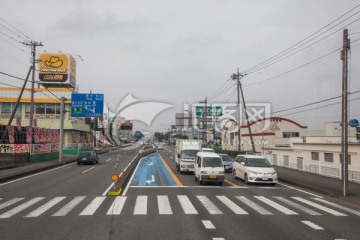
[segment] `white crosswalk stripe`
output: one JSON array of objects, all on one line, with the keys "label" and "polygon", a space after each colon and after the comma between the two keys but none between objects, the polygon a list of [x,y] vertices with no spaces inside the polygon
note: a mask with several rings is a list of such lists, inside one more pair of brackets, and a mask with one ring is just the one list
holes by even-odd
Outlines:
[{"label": "white crosswalk stripe", "polygon": [[265,197],[261,196],[256,196],[254,197],[261,201],[270,206],[287,215],[297,215],[299,214],[295,212],[285,207],[284,207],[277,203]]},{"label": "white crosswalk stripe", "polygon": [[118,196],[113,202],[113,203],[109,209],[107,213],[107,215],[120,215],[124,205],[127,198],[128,197],[122,196]]},{"label": "white crosswalk stripe", "polygon": [[199,200],[204,206],[208,211],[211,214],[223,214],[221,210],[220,210],[205,196],[197,196],[197,197]]},{"label": "white crosswalk stripe", "polygon": [[232,201],[225,196],[217,196],[218,199],[224,204],[232,211],[236,214],[242,215],[247,214],[248,214],[247,212],[237,205]]},{"label": "white crosswalk stripe", "polygon": [[173,214],[169,200],[167,196],[159,195],[161,196],[157,196],[158,202],[159,214],[162,215],[169,215]]},{"label": "white crosswalk stripe", "polygon": [[313,210],[301,205],[289,200],[282,197],[273,197],[276,199],[287,204],[304,212],[309,214],[310,215],[323,215]]},{"label": "white crosswalk stripe", "polygon": [[356,211],[356,210],[345,207],[331,202],[325,200],[320,198],[313,198],[316,200],[331,206],[353,214],[360,216],[360,211]]},{"label": "white crosswalk stripe", "polygon": [[148,196],[138,196],[136,200],[134,211],[134,215],[146,215],[147,213],[147,202]]},{"label": "white crosswalk stripe", "polygon": [[18,213],[35,204],[45,198],[43,197],[36,197],[32,199],[10,210],[0,215],[0,218],[8,218],[13,216]]},{"label": "white crosswalk stripe", "polygon": [[66,198],[67,197],[56,197],[54,198],[45,204],[33,211],[24,217],[37,217],[39,216],[48,210],[52,207],[54,206]]},{"label": "white crosswalk stripe", "polygon": [[273,215],[273,213],[272,213],[259,205],[256,203],[243,196],[238,196],[235,198],[237,198],[244,203],[259,213],[263,215]]},{"label": "white crosswalk stripe", "polygon": [[13,199],[12,199],[1,204],[0,205],[0,210],[9,206],[15,203],[24,199],[25,198],[15,198]]},{"label": "white crosswalk stripe", "polygon": [[82,201],[87,197],[84,196],[77,196],[71,201],[63,207],[58,211],[51,216],[65,216],[72,210]]},{"label": "white crosswalk stripe", "polygon": [[321,205],[311,201],[304,199],[300,197],[291,197],[294,199],[309,205],[311,206],[319,209],[335,216],[347,216],[347,215],[337,211]]},{"label": "white crosswalk stripe", "polygon": [[197,210],[195,208],[186,195],[179,195],[177,196],[180,203],[183,209],[185,214],[198,214]]},{"label": "white crosswalk stripe", "polygon": [[80,216],[86,216],[93,215],[95,212],[100,206],[105,199],[107,197],[96,197],[80,214]]},{"label": "white crosswalk stripe", "polygon": [[[34,218],[42,216],[54,209],[54,217],[66,216],[77,208],[80,213],[76,212],[76,215],[83,216],[90,216],[98,212],[97,214],[115,215],[122,215],[125,209],[127,209],[126,214],[130,211],[134,215],[148,215],[148,208],[157,208],[159,215],[174,215],[173,208],[179,204],[185,215],[198,214],[200,209],[206,210],[210,215],[220,215],[232,213],[238,215],[246,215],[256,213],[263,215],[274,215],[276,210],[286,215],[299,215],[296,210],[301,211],[301,214],[314,215],[319,215],[330,214],[336,216],[349,216],[338,211],[341,210],[353,215],[360,216],[360,212],[325,200],[316,198],[288,197],[272,196],[274,197],[254,196],[250,197],[246,196],[228,196],[220,195],[215,198],[213,196],[197,195],[191,198],[186,195],[177,195],[177,199],[172,199],[167,195],[157,195],[155,196],[139,195],[137,196],[119,196],[115,198],[104,196],[95,197],[85,204],[86,196],[77,196],[69,200],[64,196],[48,199],[46,203],[43,197],[37,197],[24,201],[24,198],[3,199],[0,208],[5,210],[0,212],[0,219],[4,219],[9,218],[25,210],[29,209],[25,218]],[[243,206],[251,208],[254,212],[248,212],[243,209]],[[39,201],[44,201],[42,205],[38,205]],[[104,213],[102,212],[106,206],[107,208]],[[224,212],[227,207],[230,211]],[[99,209],[101,205],[105,206]],[[316,210],[322,210],[324,213]]]}]

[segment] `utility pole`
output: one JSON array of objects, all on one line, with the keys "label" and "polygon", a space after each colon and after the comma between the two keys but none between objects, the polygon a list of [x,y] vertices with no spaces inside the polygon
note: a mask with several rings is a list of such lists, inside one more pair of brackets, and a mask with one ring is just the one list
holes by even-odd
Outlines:
[{"label": "utility pole", "polygon": [[244,77],[246,75],[239,73],[239,67],[237,70],[237,74],[234,74],[230,77],[234,80],[237,80],[237,116],[238,134],[238,151],[240,154],[241,148],[241,132],[240,127],[241,129],[240,116],[240,78]]},{"label": "utility pole", "polygon": [[19,104],[22,97],[22,95],[28,81],[29,75],[30,77],[30,73],[32,70],[32,66],[30,66],[27,76],[25,80],[22,88],[19,95],[16,103],[13,109],[12,108],[12,113],[8,122],[7,126],[4,131],[0,141],[0,143],[4,143],[4,141],[8,131],[8,127],[11,126],[12,122],[13,119],[17,110]]},{"label": "utility pole", "polygon": [[242,88],[242,85],[240,81],[239,80],[239,84],[242,98],[245,114],[247,120],[247,124],[250,137],[252,148],[253,153],[255,153],[256,152],[253,138],[251,128],[249,123],[249,119],[246,107],[246,104]]},{"label": "utility pole", "polygon": [[207,111],[207,97],[206,95],[205,101],[201,101],[198,103],[205,103],[205,107],[202,115],[203,129],[204,129],[203,134],[203,139],[205,142],[205,146],[207,146],[207,114],[208,116]]},{"label": "utility pole", "polygon": [[341,154],[342,176],[342,185],[343,195],[345,198],[348,194],[348,51],[350,48],[350,40],[348,37],[348,29],[344,29],[343,34],[343,48],[341,51],[341,59],[343,63],[342,78],[342,119],[341,126],[342,130],[341,139]]},{"label": "utility pole", "polygon": [[23,42],[24,46],[25,45],[31,46],[32,58],[32,77],[31,92],[30,111],[30,122],[29,124],[31,144],[33,143],[33,130],[34,112],[34,97],[35,89],[34,91],[35,81],[35,72],[36,54],[36,47],[39,46],[43,46],[43,45],[40,41],[40,43],[32,41],[30,42]]},{"label": "utility pole", "polygon": [[65,97],[61,97],[60,114],[60,136],[59,157],[59,163],[61,163],[63,158],[63,141],[64,123],[64,117],[66,110],[65,112],[65,107],[64,100],[65,102]]}]

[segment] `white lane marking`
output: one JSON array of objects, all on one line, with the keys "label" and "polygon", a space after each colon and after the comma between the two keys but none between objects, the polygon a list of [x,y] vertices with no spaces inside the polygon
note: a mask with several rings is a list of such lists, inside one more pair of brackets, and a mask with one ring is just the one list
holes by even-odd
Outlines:
[{"label": "white lane marking", "polygon": [[147,213],[147,202],[148,196],[138,196],[136,200],[134,211],[134,215],[146,215]]},{"label": "white lane marking", "polygon": [[216,207],[206,196],[196,196],[199,200],[204,206],[210,214],[223,214],[221,210]]},{"label": "white lane marking", "polygon": [[240,214],[243,215],[248,214],[248,213],[237,205],[232,201],[225,196],[216,196],[218,199],[232,211],[236,214]]},{"label": "white lane marking", "polygon": [[16,198],[12,199],[8,201],[1,204],[0,205],[0,210],[9,206],[15,203],[24,199],[25,198]]},{"label": "white lane marking", "polygon": [[[203,188],[214,189],[218,189],[221,187],[217,186],[130,186],[130,188]],[[246,189],[250,187],[234,186],[222,186],[221,189],[233,188],[236,189]]]},{"label": "white lane marking", "polygon": [[117,196],[113,202],[107,213],[107,215],[120,215],[124,205],[127,198],[128,197],[121,196]]},{"label": "white lane marking", "polygon": [[100,206],[105,199],[107,197],[103,197],[103,196],[101,197],[97,197],[94,199],[92,201],[79,215],[82,216],[86,216],[93,215],[95,212]]},{"label": "white lane marking", "polygon": [[212,222],[209,220],[202,220],[202,222],[206,229],[216,229]]},{"label": "white lane marking", "polygon": [[318,198],[323,198],[323,197],[309,192],[293,187],[285,184],[279,183],[278,184],[289,188],[294,190],[308,194]]},{"label": "white lane marking", "polygon": [[183,209],[185,214],[198,214],[197,210],[195,208],[186,195],[177,195],[177,197]]},{"label": "white lane marking", "polygon": [[105,161],[108,162],[112,160],[112,158],[108,159]]},{"label": "white lane marking", "polygon": [[317,212],[313,210],[296,203],[287,199],[280,197],[273,197],[276,199],[291,206],[304,212],[309,214],[310,215],[322,215],[322,214]]},{"label": "white lane marking", "polygon": [[263,215],[273,215],[273,213],[272,213],[259,205],[254,202],[243,196],[237,196],[236,198],[243,202],[245,204],[253,209],[259,213]]},{"label": "white lane marking", "polygon": [[[140,164],[140,161],[138,161],[138,163],[131,177],[126,186],[124,191],[123,191],[122,195],[125,196],[130,186],[136,172]],[[136,160],[135,159],[138,155],[136,155],[132,161]]]},{"label": "white lane marking", "polygon": [[330,202],[323,199],[315,198],[314,199],[316,200],[331,206],[345,211],[356,215],[360,216],[360,212],[346,207]]},{"label": "white lane marking", "polygon": [[324,228],[310,221],[301,221],[301,222],[310,227],[314,229],[315,230],[324,230]]},{"label": "white lane marking", "polygon": [[43,197],[36,197],[8,211],[0,215],[0,218],[9,218],[22,211],[31,206],[35,204],[45,198]]},{"label": "white lane marking", "polygon": [[294,199],[309,205],[311,206],[319,209],[335,216],[347,216],[347,215],[332,209],[326,207],[321,205],[314,202],[309,201],[305,199],[298,197],[291,197]]},{"label": "white lane marking", "polygon": [[173,214],[168,197],[169,196],[163,195],[159,195],[158,197],[157,195],[158,203],[158,207],[160,216],[161,215],[169,215]]},{"label": "white lane marking", "polygon": [[110,186],[106,189],[102,195],[102,196],[106,196],[107,194],[114,185],[114,183],[113,181],[111,185],[110,183]]},{"label": "white lane marking", "polygon": [[299,214],[289,209],[284,207],[277,203],[265,197],[261,196],[253,196],[256,198],[261,201],[270,206],[287,215],[297,215]]},{"label": "white lane marking", "polygon": [[24,217],[37,217],[39,216],[48,210],[52,207],[54,206],[66,198],[67,197],[56,197],[54,198],[48,202],[41,206],[35,210],[31,212],[27,215]]},{"label": "white lane marking", "polygon": [[225,238],[212,238],[212,240],[225,240]]},{"label": "white lane marking", "polygon": [[96,167],[92,167],[82,172],[83,173],[85,173],[95,168]]},{"label": "white lane marking", "polygon": [[84,196],[78,196],[74,198],[68,203],[55,213],[51,216],[65,216],[72,210],[82,201],[87,197]]},{"label": "white lane marking", "polygon": [[0,184],[0,188],[2,186],[16,182],[29,178],[39,175],[49,172],[57,170],[74,164],[76,163],[72,163],[70,164],[69,164],[62,166],[52,169],[38,173],[31,175],[21,178],[7,182]]}]

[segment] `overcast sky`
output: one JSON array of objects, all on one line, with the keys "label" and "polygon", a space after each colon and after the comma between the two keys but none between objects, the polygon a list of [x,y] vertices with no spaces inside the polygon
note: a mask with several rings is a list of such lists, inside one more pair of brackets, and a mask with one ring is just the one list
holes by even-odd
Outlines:
[{"label": "overcast sky", "polygon": [[[228,79],[238,69],[242,72],[283,51],[317,31],[358,5],[360,1],[350,0],[199,0],[131,0],[127,1],[113,0],[59,0],[0,0],[0,17],[33,39],[43,43],[44,47],[38,48],[39,52],[58,53],[59,51],[81,56],[85,61],[77,60],[77,82],[82,92],[104,93],[108,105],[112,111],[116,110],[123,99],[129,94],[141,101],[152,101],[175,105],[157,115],[151,125],[152,130],[165,130],[166,126],[175,123],[175,112],[181,112],[184,104],[193,105],[208,96],[212,103],[236,102],[235,86]],[[273,112],[341,95],[341,78],[342,64],[339,51],[335,51],[342,46],[342,29],[347,25],[352,42],[360,37],[359,7],[341,19],[355,15],[297,50],[306,49],[273,65],[249,73],[242,80],[246,101],[250,103],[269,103]],[[7,25],[0,19],[0,71],[19,76],[25,77],[30,61],[29,48],[14,41],[1,33],[5,33],[12,36],[2,25]],[[315,110],[291,114],[291,113],[338,102],[338,100],[273,115],[287,117],[313,129],[322,129],[325,121],[339,121],[341,114],[341,104]],[[359,41],[352,44],[350,67],[350,91],[360,90],[359,75],[360,50]],[[350,114],[350,118],[359,118],[358,95],[354,94]],[[18,81],[0,75],[0,83],[22,84]],[[299,67],[333,51],[334,53],[304,67]],[[309,47],[306,46],[324,37],[324,39]],[[215,92],[218,87],[223,87],[223,91]],[[138,128],[146,128],[146,124],[140,124]],[[340,22],[339,20],[327,29]]]}]

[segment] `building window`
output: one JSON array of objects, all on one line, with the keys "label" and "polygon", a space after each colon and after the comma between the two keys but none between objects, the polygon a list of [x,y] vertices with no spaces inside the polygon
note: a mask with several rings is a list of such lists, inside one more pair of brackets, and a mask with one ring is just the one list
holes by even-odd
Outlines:
[{"label": "building window", "polygon": [[311,159],[314,160],[319,161],[319,152],[311,152]]},{"label": "building window", "polygon": [[2,103],[1,106],[1,113],[11,113],[11,103]]},{"label": "building window", "polygon": [[283,138],[300,137],[299,136],[299,132],[283,132]]},{"label": "building window", "polygon": [[234,135],[236,135],[232,132],[231,134],[230,132],[230,145],[233,145],[234,143]]},{"label": "building window", "polygon": [[47,103],[46,106],[46,114],[55,114],[55,104],[51,104]]},{"label": "building window", "polygon": [[45,114],[45,104],[43,103],[37,103],[35,109],[35,113],[38,114]]},{"label": "building window", "polygon": [[60,115],[61,114],[60,109],[60,104],[55,104],[55,108],[56,114]]},{"label": "building window", "polygon": [[333,162],[333,153],[324,153],[324,158],[325,162]]},{"label": "building window", "polygon": [[285,154],[284,159],[284,166],[289,167],[289,156],[286,156]]},{"label": "building window", "polygon": [[273,154],[273,164],[276,165],[277,165],[277,154]]},{"label": "building window", "polygon": [[[348,155],[348,165],[351,165],[351,155]],[[341,165],[342,162],[342,154],[339,154],[339,161]]]}]

